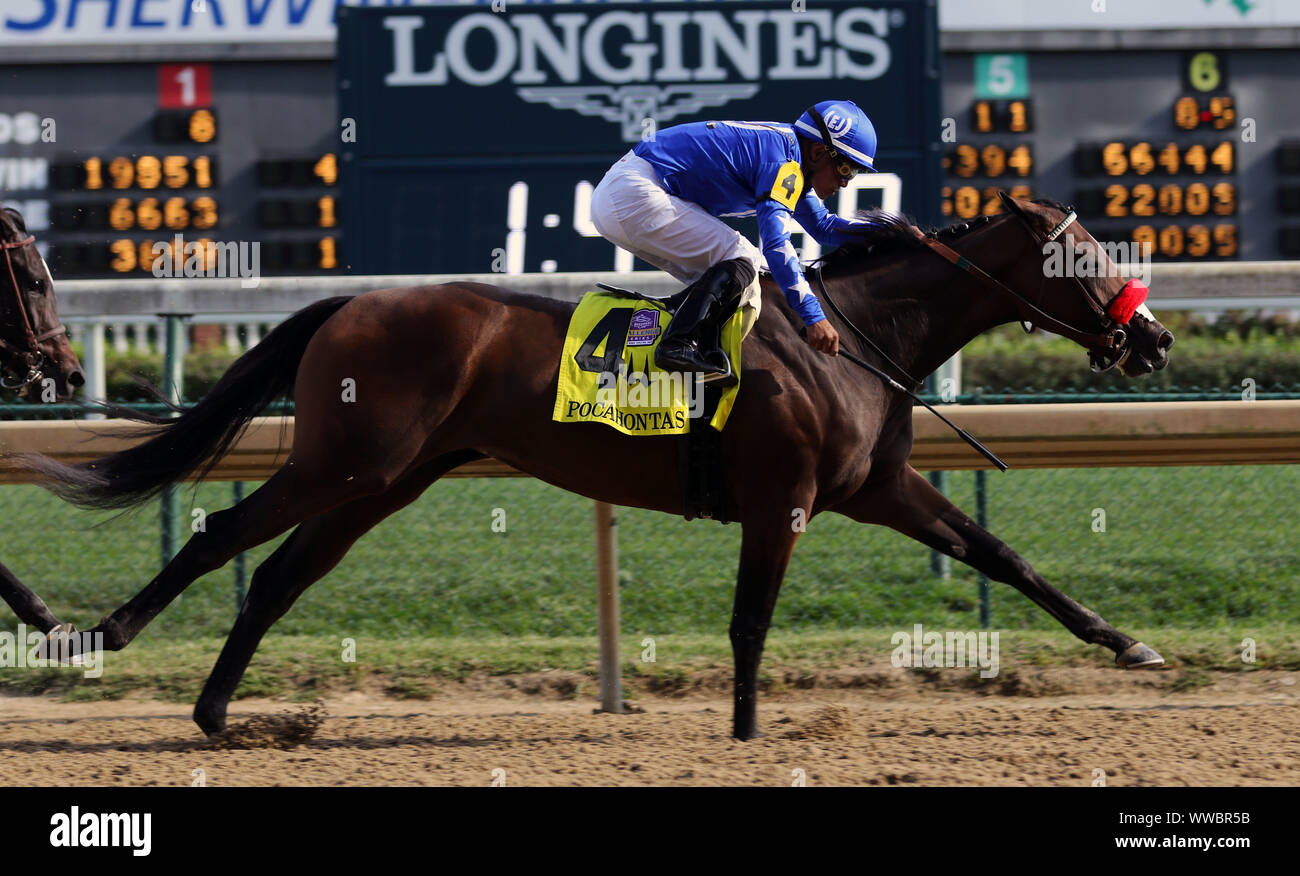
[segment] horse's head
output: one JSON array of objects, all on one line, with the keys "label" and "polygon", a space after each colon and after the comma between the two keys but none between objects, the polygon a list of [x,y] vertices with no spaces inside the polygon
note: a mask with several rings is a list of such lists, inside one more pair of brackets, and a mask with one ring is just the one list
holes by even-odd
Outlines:
[{"label": "horse's head", "polygon": [[57,315],[52,278],[18,212],[10,208],[1,208],[0,213],[0,386],[25,392],[39,391],[41,379],[47,376],[54,379],[56,392],[60,400],[69,400],[75,388],[84,384],[85,376]]},{"label": "horse's head", "polygon": [[1024,226],[1033,245],[1033,255],[1018,262],[1017,276],[1010,285],[1040,310],[1038,319],[1030,308],[1020,307],[1021,319],[1076,341],[1087,349],[1094,371],[1104,371],[1118,366],[1126,376],[1136,377],[1165,367],[1174,338],[1144,304],[1146,287],[1140,280],[1125,280],[1106,251],[1075,218],[1073,212],[1049,201],[1021,201],[1001,192],[1002,203]]}]

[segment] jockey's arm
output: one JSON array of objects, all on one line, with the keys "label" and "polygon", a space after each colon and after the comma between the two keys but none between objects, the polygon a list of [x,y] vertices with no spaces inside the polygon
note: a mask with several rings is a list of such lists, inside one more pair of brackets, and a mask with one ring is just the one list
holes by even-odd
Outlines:
[{"label": "jockey's arm", "polygon": [[768,199],[759,203],[756,209],[762,251],[774,278],[782,289],[790,306],[803,320],[806,325],[825,319],[820,303],[813,293],[804,275],[790,236],[793,220],[790,211],[775,201]]},{"label": "jockey's arm", "polygon": [[838,351],[838,335],[826,320],[820,304],[804,275],[790,237],[793,226],[793,217],[790,210],[774,199],[768,198],[759,201],[756,208],[762,250],[774,278],[783,291],[790,306],[802,319],[808,328],[806,337],[809,343],[820,351],[835,355]]},{"label": "jockey's arm", "polygon": [[815,193],[810,190],[800,199],[793,215],[801,226],[806,231],[822,246],[838,246],[859,238],[863,229],[869,227],[870,223],[862,220],[843,218],[829,211]]}]

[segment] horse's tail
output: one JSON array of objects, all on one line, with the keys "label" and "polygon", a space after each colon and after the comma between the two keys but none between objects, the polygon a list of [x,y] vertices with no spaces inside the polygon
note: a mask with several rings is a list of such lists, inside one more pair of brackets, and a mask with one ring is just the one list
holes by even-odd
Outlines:
[{"label": "horse's tail", "polygon": [[125,508],[145,502],[202,466],[200,481],[229,450],[255,416],[293,388],[301,358],[311,338],[327,320],[351,299],[347,296],[321,300],[296,313],[265,336],[263,340],[235,361],[203,399],[176,417],[156,417],[114,407],[109,410],[154,425],[143,433],[150,438],[124,451],[82,464],[65,464],[39,454],[23,454],[15,461],[45,477],[45,487],[64,499],[81,507],[96,509]]}]

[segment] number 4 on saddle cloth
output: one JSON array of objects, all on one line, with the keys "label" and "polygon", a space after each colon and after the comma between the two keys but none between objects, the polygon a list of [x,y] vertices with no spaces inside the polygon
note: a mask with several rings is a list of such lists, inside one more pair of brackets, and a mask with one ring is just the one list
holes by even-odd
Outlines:
[{"label": "number 4 on saddle cloth", "polygon": [[716,410],[705,419],[703,388],[694,374],[662,370],[655,363],[655,350],[672,316],[671,308],[685,293],[666,299],[652,299],[633,292],[612,289],[585,294],[570,320],[561,357],[553,419],[558,422],[601,422],[629,435],[687,435],[692,420],[704,420],[719,432],[725,425],[739,387],[740,354],[749,308],[738,308],[722,322],[719,341],[732,363],[733,379],[716,383],[727,384],[720,394]]},{"label": "number 4 on saddle cloth", "polygon": [[571,317],[559,365],[559,375],[553,420],[563,423],[600,422],[629,435],[677,435],[686,520],[701,517],[728,521],[723,491],[720,431],[724,428],[739,389],[741,342],[756,320],[756,309],[747,305],[736,308],[721,324],[719,342],[732,362],[733,379],[703,383],[697,375],[661,370],[655,363],[655,350],[671,319],[674,306],[685,298],[686,290],[667,299],[656,299],[599,283],[605,290],[586,293]]}]

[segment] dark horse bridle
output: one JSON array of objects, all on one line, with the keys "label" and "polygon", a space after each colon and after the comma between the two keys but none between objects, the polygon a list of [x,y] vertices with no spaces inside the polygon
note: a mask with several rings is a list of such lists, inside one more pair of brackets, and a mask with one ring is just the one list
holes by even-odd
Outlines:
[{"label": "dark horse bridle", "polygon": [[14,268],[12,250],[35,244],[35,237],[30,235],[24,239],[0,244],[0,250],[4,255],[11,288],[17,303],[17,309],[22,319],[26,349],[21,348],[0,337],[0,351],[7,355],[9,361],[5,363],[4,371],[18,376],[24,368],[26,375],[11,383],[7,373],[0,373],[0,389],[10,390],[23,388],[40,380],[43,376],[42,367],[46,358],[38,345],[66,331],[62,324],[39,335],[34,333],[22,289],[18,283]]},{"label": "dark horse bridle", "polygon": [[[1073,271],[1066,272],[1082,293],[1083,299],[1100,322],[1101,332],[1085,332],[1045,312],[1035,304],[937,240],[922,233],[918,229],[916,233],[922,242],[948,261],[971,274],[982,282],[1016,299],[1021,306],[1021,325],[1030,322],[1076,342],[1088,349],[1091,368],[1095,372],[1101,373],[1123,364],[1131,352],[1128,334],[1124,327],[1131,317],[1133,308],[1145,301],[1145,286],[1139,281],[1131,279],[1111,302],[1103,305]],[[1056,240],[1077,218],[1077,212],[1069,206],[1066,216],[1041,241],[1036,231],[1018,211],[1014,214],[1040,253],[1045,244]],[[1043,271],[1036,297],[1040,301],[1048,273]],[[1033,315],[1026,319],[1025,309]]]},{"label": "dark horse bridle", "polygon": [[[1034,323],[1079,343],[1088,349],[1092,371],[1103,372],[1123,364],[1131,351],[1127,334],[1123,327],[1146,296],[1145,286],[1136,280],[1130,280],[1110,304],[1103,306],[1073,272],[1068,272],[1084,294],[1084,299],[1101,321],[1101,332],[1084,332],[1045,312],[1035,304],[949,247],[918,229],[913,229],[919,240],[946,260],[980,281],[1019,302],[1022,326],[1027,323],[1026,310],[1031,314]],[[911,382],[911,387],[902,385],[881,369],[841,349],[841,355],[885,381],[894,390],[903,392],[935,414],[965,441],[1001,470],[1006,471],[1009,467],[975,438],[955,424],[913,391],[922,384],[891,358],[847,317],[830,296],[818,268],[813,273],[822,297],[850,331]],[[1074,208],[1067,208],[1067,215],[1041,241],[1036,231],[1019,213],[1013,211],[1039,252],[1046,243],[1056,240],[1077,218]],[[1045,270],[1036,296],[1040,301],[1047,276]]]},{"label": "dark horse bridle", "polygon": [[[1131,352],[1128,335],[1125,329],[1133,308],[1145,301],[1145,286],[1136,280],[1130,280],[1112,302],[1104,306],[1072,271],[1068,273],[1082,293],[1084,300],[1102,325],[1099,332],[1083,331],[1043,311],[1039,306],[946,245],[918,229],[913,229],[918,240],[949,262],[981,282],[1018,302],[1022,325],[1030,322],[1079,343],[1087,349],[1092,370],[1101,373],[1122,365]],[[819,270],[814,272],[821,295],[840,319],[856,336],[890,364],[915,387],[921,384],[888,356],[863,332],[852,323],[829,295]],[[1044,238],[1018,213],[1013,213],[1027,232],[1030,240],[1039,252],[1046,243],[1054,241],[1078,218],[1074,208],[1067,208],[1067,215]],[[1040,300],[1047,275],[1045,270],[1035,298]]]}]

